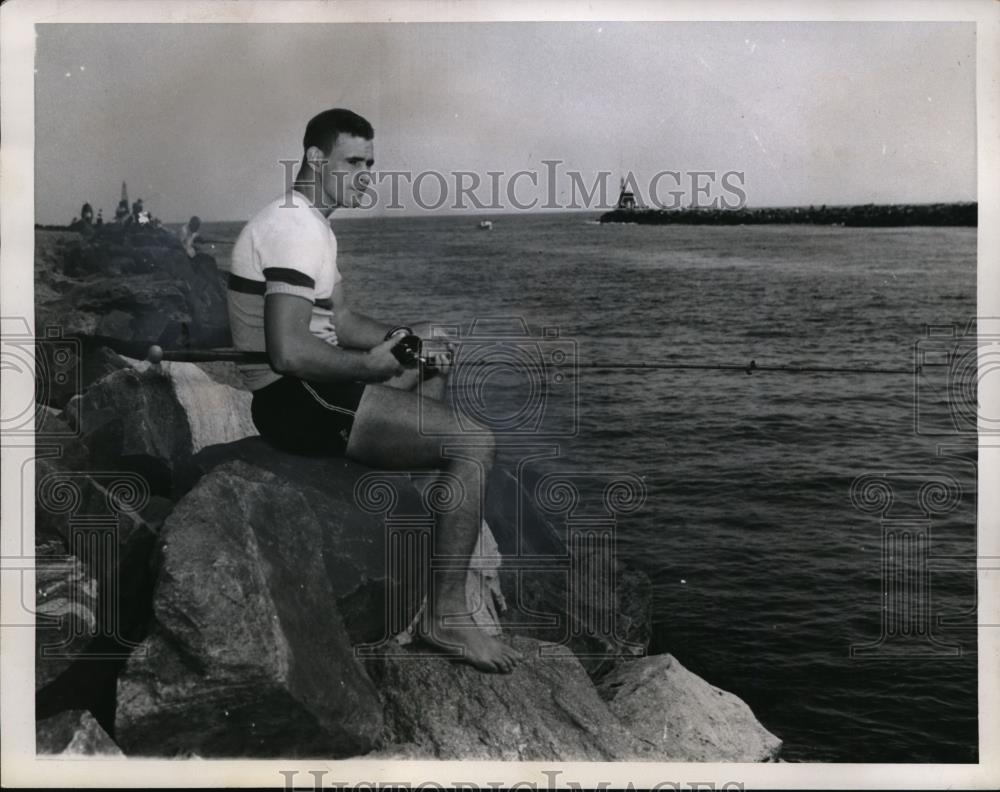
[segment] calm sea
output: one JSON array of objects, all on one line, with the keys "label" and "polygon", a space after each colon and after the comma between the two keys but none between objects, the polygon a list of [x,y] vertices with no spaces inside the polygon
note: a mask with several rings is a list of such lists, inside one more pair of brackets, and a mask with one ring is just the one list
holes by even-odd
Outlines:
[{"label": "calm sea", "polygon": [[[529,396],[502,370],[467,381],[460,397],[512,427],[546,395],[544,425],[561,431],[577,422],[576,436],[559,438],[561,457],[545,463],[554,470],[603,475],[629,471],[645,479],[647,504],[618,522],[618,552],[654,580],[654,652],[670,652],[691,670],[744,699],[763,723],[784,740],[787,760],[860,762],[971,762],[977,759],[977,665],[975,623],[976,444],[950,423],[962,389],[948,389],[947,365],[921,374],[778,373],[705,370],[566,370],[561,383]],[[540,353],[559,348],[583,364],[615,362],[910,368],[917,348],[950,346],[948,335],[925,338],[925,325],[954,326],[959,335],[975,313],[975,229],[876,229],[780,226],[720,227],[599,225],[584,215],[496,216],[493,231],[480,231],[468,217],[379,218],[335,222],[342,270],[353,303],[386,320],[423,318],[496,332],[488,317],[520,318],[535,337],[555,327]],[[882,634],[883,609],[891,606],[901,544],[883,551],[883,527],[906,532],[923,561],[927,632]],[[863,474],[886,477],[896,499],[889,514],[864,512],[851,503],[851,482]],[[944,480],[955,498],[929,514],[917,495],[922,484]],[[234,239],[238,224],[208,224],[207,233],[221,241]],[[225,266],[228,244],[214,251]]]}]

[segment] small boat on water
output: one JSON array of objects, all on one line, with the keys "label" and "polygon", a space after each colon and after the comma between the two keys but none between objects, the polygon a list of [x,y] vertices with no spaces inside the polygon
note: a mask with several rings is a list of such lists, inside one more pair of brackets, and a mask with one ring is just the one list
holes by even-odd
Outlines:
[{"label": "small boat on water", "polygon": [[481,230],[492,230],[493,224],[491,220],[481,220],[477,227]]}]

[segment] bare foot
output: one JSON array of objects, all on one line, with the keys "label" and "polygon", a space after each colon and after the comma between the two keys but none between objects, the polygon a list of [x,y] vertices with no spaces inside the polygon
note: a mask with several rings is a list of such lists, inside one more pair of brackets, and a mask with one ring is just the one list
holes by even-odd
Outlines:
[{"label": "bare foot", "polygon": [[416,632],[419,638],[426,643],[440,649],[479,670],[488,673],[510,673],[523,658],[518,651],[495,639],[476,627],[445,627],[437,623],[428,629],[426,625],[420,624]]}]

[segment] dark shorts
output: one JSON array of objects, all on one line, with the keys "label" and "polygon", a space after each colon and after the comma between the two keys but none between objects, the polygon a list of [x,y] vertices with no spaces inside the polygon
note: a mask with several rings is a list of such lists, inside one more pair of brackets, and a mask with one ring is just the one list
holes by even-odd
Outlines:
[{"label": "dark shorts", "polygon": [[365,384],[358,382],[317,383],[286,376],[265,387],[253,392],[251,412],[254,423],[263,438],[276,447],[291,453],[314,456],[338,456],[344,454]]}]

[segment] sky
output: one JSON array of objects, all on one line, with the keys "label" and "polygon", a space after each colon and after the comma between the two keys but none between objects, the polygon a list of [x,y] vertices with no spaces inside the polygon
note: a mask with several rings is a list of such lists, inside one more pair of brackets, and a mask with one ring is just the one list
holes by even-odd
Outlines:
[{"label": "sky", "polygon": [[[515,195],[523,204],[554,191],[561,206],[571,198],[570,170],[589,188],[600,171],[610,172],[613,202],[619,178],[631,171],[642,193],[660,171],[691,172],[739,172],[748,205],[768,206],[976,200],[974,23],[753,22],[571,23],[247,24],[37,25],[35,88],[36,223],[67,223],[87,200],[112,217],[122,183],[164,222],[184,221],[193,213],[210,220],[245,220],[285,188],[285,161],[300,159],[303,127],[313,114],[330,107],[348,107],[367,117],[375,128],[376,170],[444,173],[450,187],[444,211],[452,211],[455,171],[500,172],[502,203],[510,176],[521,169],[539,173],[538,190],[522,179]],[[403,211],[421,211],[406,183],[400,182]],[[424,204],[436,202],[437,182],[425,180]],[[560,161],[550,189],[544,159]],[[380,188],[376,213],[387,212],[388,190]],[[674,189],[672,175],[658,189]],[[477,193],[489,202],[490,187]]]}]

